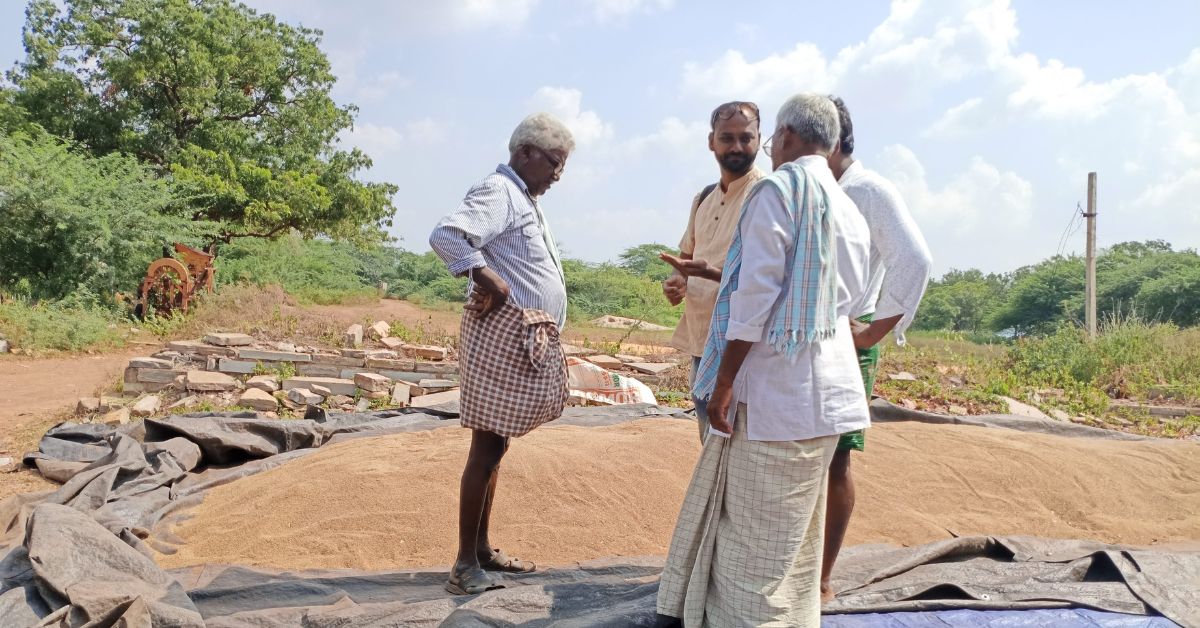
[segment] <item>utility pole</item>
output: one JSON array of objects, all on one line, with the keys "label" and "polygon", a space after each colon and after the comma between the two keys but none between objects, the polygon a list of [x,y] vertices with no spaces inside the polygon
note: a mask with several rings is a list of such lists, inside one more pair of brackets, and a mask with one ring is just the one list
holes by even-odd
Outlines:
[{"label": "utility pole", "polygon": [[1094,340],[1097,336],[1096,277],[1096,224],[1097,208],[1096,204],[1097,188],[1097,172],[1090,172],[1088,176],[1087,209],[1085,216],[1087,221],[1086,262],[1086,324],[1089,337]]}]

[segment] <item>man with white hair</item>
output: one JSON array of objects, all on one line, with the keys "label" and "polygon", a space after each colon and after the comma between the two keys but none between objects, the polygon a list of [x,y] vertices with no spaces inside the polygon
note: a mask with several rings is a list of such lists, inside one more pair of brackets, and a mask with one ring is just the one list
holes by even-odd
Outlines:
[{"label": "man with white hair", "polygon": [[[455,276],[471,276],[471,298],[465,306],[463,332],[485,320],[515,315],[518,325],[557,327],[531,336],[552,343],[544,355],[562,355],[556,334],[566,322],[567,294],[559,253],[538,200],[561,175],[575,144],[571,134],[559,120],[542,112],[525,118],[514,131],[509,142],[510,160],[470,188],[460,205],[435,227],[428,242]],[[477,347],[468,346],[465,338],[459,352],[464,371],[462,425],[472,429],[471,445],[461,481],[458,555],[445,588],[454,594],[474,594],[499,586],[494,572],[528,572],[536,569],[532,563],[509,557],[492,545],[489,539],[490,516],[498,478],[498,467],[508,448],[511,435],[519,435],[554,416],[528,420],[495,412],[495,407],[512,408],[514,403],[526,401],[495,382],[484,382],[474,406],[468,402],[467,357],[484,367],[506,372],[505,364],[487,364],[496,360],[484,343],[495,342],[499,334],[492,334]],[[543,370],[547,378],[561,376],[565,402],[565,364]],[[548,404],[529,399],[543,408]]]},{"label": "man with white hair", "polygon": [[710,332],[693,393],[707,399],[711,429],[693,475],[671,543],[657,596],[660,626],[820,626],[820,577],[828,468],[840,433],[868,427],[869,417],[849,322],[850,311],[865,290],[870,244],[868,226],[834,178],[826,160],[839,140],[838,111],[824,95],[802,94],[790,98],[779,111],[774,134],[763,146],[776,169],[749,193],[724,267]]}]

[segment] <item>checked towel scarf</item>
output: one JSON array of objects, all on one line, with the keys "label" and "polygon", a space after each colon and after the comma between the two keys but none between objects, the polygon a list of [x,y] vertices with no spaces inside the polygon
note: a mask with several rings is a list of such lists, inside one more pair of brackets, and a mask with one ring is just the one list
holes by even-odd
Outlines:
[{"label": "checked towel scarf", "polygon": [[[785,290],[773,313],[769,324],[767,340],[777,352],[792,356],[811,342],[832,337],[836,329],[837,307],[837,267],[833,231],[833,217],[830,213],[828,194],[815,178],[797,163],[788,163],[760,181],[747,197],[747,205],[756,194],[779,193],[792,220],[793,245],[786,260]],[[742,257],[741,232],[745,217],[744,209],[728,253],[710,327],[710,331],[693,390],[695,397],[706,400],[712,395],[726,344],[726,334],[730,313],[730,296],[737,290]]]}]

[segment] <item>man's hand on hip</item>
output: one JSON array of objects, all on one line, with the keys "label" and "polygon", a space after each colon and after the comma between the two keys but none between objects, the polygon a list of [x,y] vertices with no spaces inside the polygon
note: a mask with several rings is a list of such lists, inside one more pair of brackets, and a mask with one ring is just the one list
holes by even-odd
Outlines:
[{"label": "man's hand on hip", "polygon": [[672,306],[678,305],[686,298],[687,284],[687,278],[679,274],[674,274],[662,283],[662,287],[664,295]]},{"label": "man's hand on hip", "polygon": [[473,276],[474,288],[468,302],[464,305],[464,309],[473,312],[477,318],[484,318],[493,311],[507,302],[510,292],[510,288],[503,278],[487,267],[482,267],[474,270]]}]

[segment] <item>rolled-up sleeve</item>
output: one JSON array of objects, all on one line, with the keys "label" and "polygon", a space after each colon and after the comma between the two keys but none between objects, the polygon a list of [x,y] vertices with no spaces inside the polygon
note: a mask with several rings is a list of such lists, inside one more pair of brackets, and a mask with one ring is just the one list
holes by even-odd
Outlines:
[{"label": "rolled-up sleeve", "polygon": [[903,317],[894,330],[898,344],[904,344],[904,332],[913,320],[928,283],[932,267],[932,258],[926,242],[899,193],[892,184],[880,185],[872,204],[875,214],[870,221],[873,242],[880,256],[885,273],[874,317],[880,319],[901,315]]},{"label": "rolled-up sleeve", "polygon": [[472,269],[487,266],[480,249],[506,229],[512,219],[512,204],[505,189],[499,184],[485,179],[471,188],[457,209],[442,219],[432,232],[429,239],[429,245],[446,264],[451,274],[458,275]]},{"label": "rolled-up sleeve", "polygon": [[738,288],[730,295],[730,316],[726,333],[726,339],[756,342],[763,340],[763,332],[774,305],[783,291],[787,270],[788,248],[793,245],[792,222],[777,188],[772,185],[760,185],[746,202],[738,228],[741,239],[741,262],[738,274]]}]

